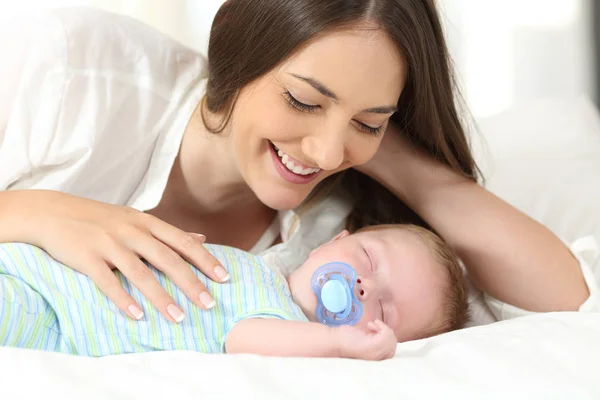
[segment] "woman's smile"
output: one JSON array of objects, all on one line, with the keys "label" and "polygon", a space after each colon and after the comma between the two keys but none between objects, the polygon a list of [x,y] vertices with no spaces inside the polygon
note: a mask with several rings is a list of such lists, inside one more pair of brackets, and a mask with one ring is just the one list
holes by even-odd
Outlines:
[{"label": "woman's smile", "polygon": [[275,146],[272,142],[269,142],[269,151],[271,154],[275,168],[282,178],[291,183],[298,184],[307,184],[313,181],[320,173],[321,169],[308,166],[302,163]]}]

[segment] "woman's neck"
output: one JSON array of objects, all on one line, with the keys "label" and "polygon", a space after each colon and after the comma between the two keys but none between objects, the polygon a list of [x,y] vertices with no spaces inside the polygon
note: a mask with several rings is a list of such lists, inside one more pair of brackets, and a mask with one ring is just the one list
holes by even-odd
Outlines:
[{"label": "woman's neck", "polygon": [[[210,133],[204,125],[200,112],[201,106],[198,106],[186,128],[178,156],[173,166],[165,193],[165,197],[172,197],[166,201],[187,208],[191,208],[200,213],[213,214],[232,207],[255,204],[259,201],[245,182],[237,166],[231,142],[231,134],[226,130],[217,134]],[[210,115],[209,123],[213,125],[217,117]]]},{"label": "woman's neck", "polygon": [[197,109],[186,128],[179,153],[172,168],[166,187],[159,205],[150,213],[183,230],[207,234],[210,242],[231,245],[248,250],[262,235],[276,215],[276,211],[270,209],[262,204],[245,182],[236,164],[228,132],[213,134],[206,129]]}]

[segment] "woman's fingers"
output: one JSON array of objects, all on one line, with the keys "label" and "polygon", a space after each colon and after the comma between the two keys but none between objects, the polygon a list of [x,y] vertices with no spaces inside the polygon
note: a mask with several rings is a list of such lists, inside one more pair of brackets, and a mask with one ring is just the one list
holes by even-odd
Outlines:
[{"label": "woman's fingers", "polygon": [[115,273],[103,262],[101,263],[105,265],[98,265],[90,269],[89,276],[98,287],[123,313],[134,319],[139,320],[143,318],[144,314],[139,304],[125,291]]},{"label": "woman's fingers", "polygon": [[[139,258],[144,258],[171,278],[194,303],[205,309],[214,305],[214,301],[192,269],[185,263],[184,258],[196,265],[200,271],[216,282],[225,282],[228,278],[228,274],[217,261],[203,246],[205,239],[203,235],[185,233],[153,216],[128,207],[107,204],[57,192],[33,191],[28,195],[33,205],[40,204],[48,205],[40,215],[44,222],[39,226],[51,226],[52,230],[41,233],[33,241],[60,262],[89,276],[114,304],[126,314],[137,319],[143,317],[143,310],[122,285],[118,278],[110,268],[117,268],[167,319],[176,322],[183,320],[183,312],[159,282],[154,270],[147,267]],[[79,246],[72,246],[76,240]]]},{"label": "woman's fingers", "polygon": [[139,254],[152,265],[163,272],[172,279],[175,285],[180,288],[191,301],[205,310],[209,310],[215,306],[216,302],[208,291],[206,287],[192,270],[189,264],[184,260],[173,250],[166,245],[149,235],[140,235],[134,243],[131,243],[133,251]]},{"label": "woman's fingers", "polygon": [[[227,282],[230,278],[229,274],[217,259],[205,249],[202,245],[204,241],[201,236],[195,234],[184,232],[154,217],[150,222],[148,227],[152,235],[172,249],[192,264],[199,270],[212,280],[220,283]],[[175,279],[175,275],[170,277]]]},{"label": "woman's fingers", "polygon": [[197,240],[199,240],[201,244],[204,244],[206,240],[206,236],[202,234],[195,233],[191,233],[191,234],[196,236]]},{"label": "woman's fingers", "polygon": [[134,286],[147,298],[154,307],[170,321],[178,323],[184,320],[185,316],[182,310],[160,284],[148,267],[134,254],[129,250],[119,245],[115,245],[108,253],[107,261],[117,267],[130,282]]}]

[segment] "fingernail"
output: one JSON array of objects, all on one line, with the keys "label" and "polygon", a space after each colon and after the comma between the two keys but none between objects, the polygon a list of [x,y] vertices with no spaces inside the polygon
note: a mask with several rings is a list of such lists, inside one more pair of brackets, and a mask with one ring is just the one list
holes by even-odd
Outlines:
[{"label": "fingernail", "polygon": [[133,315],[135,319],[140,320],[144,315],[144,314],[138,307],[134,305],[130,305],[128,308],[129,312]]},{"label": "fingernail", "polygon": [[201,302],[206,308],[207,309],[212,309],[216,304],[216,302],[211,295],[207,292],[202,292],[199,297]]},{"label": "fingernail", "polygon": [[199,239],[204,240],[206,240],[206,236],[202,234],[196,233],[191,233],[194,235],[199,237]]},{"label": "fingernail", "polygon": [[184,320],[185,316],[181,310],[176,306],[174,304],[170,304],[167,308],[167,312],[172,316],[174,320],[178,323]]},{"label": "fingernail", "polygon": [[214,272],[216,276],[220,279],[220,282],[226,282],[230,279],[230,275],[228,273],[222,266],[219,265],[214,268]]}]

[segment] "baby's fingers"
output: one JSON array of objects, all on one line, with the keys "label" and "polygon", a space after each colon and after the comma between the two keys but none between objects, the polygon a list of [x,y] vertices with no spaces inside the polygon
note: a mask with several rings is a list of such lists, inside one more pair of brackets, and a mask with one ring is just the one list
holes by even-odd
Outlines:
[{"label": "baby's fingers", "polygon": [[391,329],[389,326],[382,321],[380,320],[375,320],[374,323],[376,326],[378,330],[378,331],[382,331],[387,329]]},{"label": "baby's fingers", "polygon": [[373,321],[368,322],[367,327],[370,328],[368,329],[374,333],[378,333],[382,332],[386,330],[391,330],[391,328],[382,321],[378,319]]},{"label": "baby's fingers", "polygon": [[376,333],[380,330],[374,321],[369,321],[367,325],[367,327],[371,332]]}]

